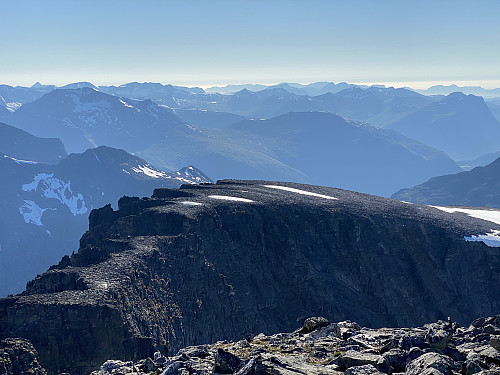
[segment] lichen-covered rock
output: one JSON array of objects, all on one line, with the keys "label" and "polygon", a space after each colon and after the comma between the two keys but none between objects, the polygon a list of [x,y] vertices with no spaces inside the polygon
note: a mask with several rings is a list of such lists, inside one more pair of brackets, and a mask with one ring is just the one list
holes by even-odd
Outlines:
[{"label": "lichen-covered rock", "polygon": [[302,333],[309,333],[317,329],[317,328],[324,327],[329,325],[329,321],[325,318],[321,317],[310,317],[312,318],[307,318],[304,322],[303,326],[300,331]]},{"label": "lichen-covered rock", "polygon": [[4,340],[0,341],[0,375],[19,375],[23,374],[40,375],[45,375],[47,374],[45,370],[40,364],[38,360],[38,354],[34,347],[28,340],[15,338],[9,338]]}]

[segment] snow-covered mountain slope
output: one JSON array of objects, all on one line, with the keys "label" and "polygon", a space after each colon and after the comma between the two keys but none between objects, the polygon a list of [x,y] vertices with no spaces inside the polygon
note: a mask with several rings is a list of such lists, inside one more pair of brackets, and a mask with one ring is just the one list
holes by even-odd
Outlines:
[{"label": "snow-covered mountain slope", "polygon": [[183,184],[210,182],[208,177],[194,167],[188,167],[173,173],[167,173],[152,166],[145,161],[124,151],[106,147],[99,147],[80,154],[71,154],[56,166],[31,162],[22,162],[0,154],[0,173],[2,180],[0,203],[0,295],[21,291],[24,287],[25,282],[67,253],[78,244],[78,240],[87,228],[89,214],[91,210],[117,201],[121,196],[148,196],[157,187],[177,187]]},{"label": "snow-covered mountain slope", "polygon": [[130,151],[138,150],[178,132],[189,133],[193,129],[169,110],[156,104],[150,100],[136,100],[121,98],[103,93],[87,87],[76,89],[60,89],[52,91],[35,101],[24,105],[11,116],[10,123],[37,136],[50,137],[57,137],[61,139],[69,152],[82,152],[88,148],[104,145],[126,149]]}]

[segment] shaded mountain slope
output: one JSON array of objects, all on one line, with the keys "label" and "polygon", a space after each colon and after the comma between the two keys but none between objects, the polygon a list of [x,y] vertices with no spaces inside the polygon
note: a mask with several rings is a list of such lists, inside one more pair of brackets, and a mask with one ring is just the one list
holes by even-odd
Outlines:
[{"label": "shaded mountain slope", "polygon": [[400,190],[393,195],[393,198],[416,203],[424,204],[447,205],[454,205],[492,207],[500,208],[500,157],[489,165],[482,167],[477,167],[469,171],[432,178],[424,183],[414,187]]},{"label": "shaded mountain slope", "polygon": [[16,159],[39,162],[50,164],[56,164],[67,156],[64,146],[60,140],[56,138],[39,138],[17,128],[1,123],[0,124],[0,152]]},{"label": "shaded mountain slope", "polygon": [[465,95],[461,93],[453,93],[439,101],[432,103],[401,119],[389,125],[390,128],[430,146],[442,150],[455,160],[470,160],[490,152],[497,152],[500,148],[500,124],[493,116],[482,98],[471,95]]},{"label": "shaded mountain slope", "polygon": [[322,315],[334,322],[348,318],[373,327],[415,325],[449,316],[463,324],[475,316],[490,315],[500,309],[497,293],[499,284],[500,252],[480,242],[466,242],[463,237],[500,228],[498,224],[431,208],[330,188],[259,181],[224,181],[214,185],[183,186],[180,190],[156,190],[152,199],[122,198],[117,212],[108,206],[92,212],[88,232],[82,237],[78,253],[62,259],[59,265],[30,282],[24,294],[0,300],[0,337],[22,337],[30,340],[40,355],[40,364],[53,373],[86,374],[109,358],[138,359],[150,356],[158,349],[170,355],[182,346],[208,343],[263,332],[292,331],[305,317]]},{"label": "shaded mountain slope", "polygon": [[199,127],[206,128],[220,128],[228,126],[245,119],[245,117],[231,113],[204,110],[190,109],[176,109],[172,111],[182,119],[188,123]]},{"label": "shaded mountain slope", "polygon": [[304,112],[300,113],[290,113],[267,120],[247,120],[229,127],[247,134],[259,136],[275,158],[307,175],[307,181],[311,183],[339,187],[388,197],[395,189],[390,189],[396,186],[403,186],[410,181],[424,181],[430,177],[444,173],[460,171],[458,166],[443,153],[400,135],[395,132],[378,129],[365,124],[346,120],[333,114],[322,112]]}]

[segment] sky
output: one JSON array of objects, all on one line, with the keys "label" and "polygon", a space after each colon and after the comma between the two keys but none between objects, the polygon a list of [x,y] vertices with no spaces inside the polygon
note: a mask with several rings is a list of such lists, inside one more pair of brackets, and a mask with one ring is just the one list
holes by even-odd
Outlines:
[{"label": "sky", "polygon": [[2,20],[0,24],[0,83],[29,86],[37,82],[60,85],[81,81],[89,81],[97,85],[119,84],[134,81],[206,87],[225,84],[294,82],[305,83],[320,81],[381,84],[422,88],[438,83],[500,87],[500,1],[494,0],[421,0],[417,1],[397,0],[251,0],[179,0],[98,0],[20,0],[2,2]]}]

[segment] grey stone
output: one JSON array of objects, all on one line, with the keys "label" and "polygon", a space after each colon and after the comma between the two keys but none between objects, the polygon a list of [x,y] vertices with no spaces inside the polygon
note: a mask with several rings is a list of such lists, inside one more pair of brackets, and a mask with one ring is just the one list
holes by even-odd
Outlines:
[{"label": "grey stone", "polygon": [[470,375],[478,373],[482,371],[483,370],[481,366],[480,365],[478,360],[466,360],[463,364],[463,373],[466,375]]},{"label": "grey stone", "polygon": [[405,370],[408,358],[408,352],[401,349],[392,349],[385,353],[381,356],[387,361],[393,372],[402,372]]},{"label": "grey stone", "polygon": [[167,366],[163,372],[162,371],[161,375],[176,375],[178,374],[178,370],[181,368],[182,364],[183,363],[179,361],[175,361]]},{"label": "grey stone", "polygon": [[500,352],[500,335],[490,336],[490,345],[498,351]]},{"label": "grey stone", "polygon": [[246,363],[236,374],[239,375],[265,375],[267,374],[266,369],[262,364],[262,360],[260,356],[253,358]]},{"label": "grey stone", "polygon": [[416,347],[422,349],[428,346],[428,345],[425,341],[422,335],[417,334],[413,333],[409,333],[404,335],[399,339],[398,346],[402,349],[407,351],[414,347]]},{"label": "grey stone", "polygon": [[436,323],[430,324],[425,337],[428,344],[432,347],[442,350],[447,346],[453,334],[453,332],[451,324],[447,322],[440,321]]},{"label": "grey stone", "polygon": [[406,370],[406,375],[416,375],[429,374],[450,375],[453,367],[453,361],[449,358],[443,355],[436,353],[431,352],[422,355],[416,359],[408,363]]},{"label": "grey stone", "polygon": [[232,374],[238,371],[242,366],[241,360],[233,354],[229,352],[219,348],[216,354],[214,368],[213,372],[223,374]]},{"label": "grey stone", "polygon": [[359,366],[355,366],[348,369],[345,373],[345,375],[383,375],[383,373],[377,370],[373,365],[369,364],[367,365]]},{"label": "grey stone", "polygon": [[364,353],[350,350],[348,351],[332,361],[332,364],[338,365],[341,370],[345,370],[351,367],[365,365],[369,364],[384,372],[389,372],[389,366],[387,362],[384,358],[379,355],[367,353]]},{"label": "grey stone", "polygon": [[488,334],[499,335],[500,333],[500,329],[495,326],[491,324],[488,324],[483,327],[482,333]]}]

